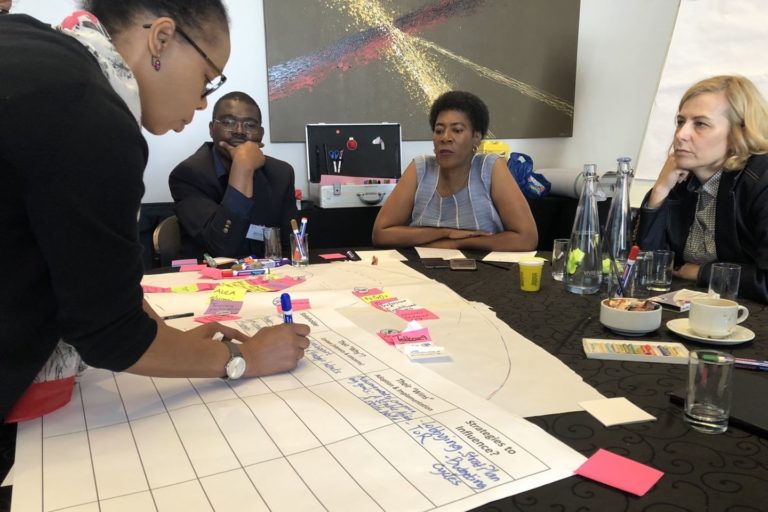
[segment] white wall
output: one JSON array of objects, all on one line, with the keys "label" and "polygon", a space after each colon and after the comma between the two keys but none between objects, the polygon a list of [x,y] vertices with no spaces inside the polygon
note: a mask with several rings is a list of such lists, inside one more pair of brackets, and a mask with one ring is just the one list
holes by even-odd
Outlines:
[{"label": "white wall", "polygon": [[[630,156],[636,161],[678,10],[679,0],[581,0],[573,138],[507,140],[513,150],[530,154],[537,168],[572,168],[576,172],[586,163],[596,163],[601,173],[615,168],[616,156]],[[223,91],[242,90],[252,95],[260,105],[266,119],[269,114],[267,89],[263,10],[261,0],[226,0],[232,21],[232,55],[225,71],[229,80]],[[180,134],[171,133],[158,137],[147,134],[150,150],[150,157],[145,176],[146,190],[144,202],[161,202],[171,200],[166,181],[170,170],[209,138],[207,126],[211,111],[197,113],[194,121]],[[15,0],[13,11],[31,14],[47,22],[57,22],[75,8],[75,0]],[[269,144],[269,125],[265,123],[265,151],[272,156],[288,161],[295,169],[297,186],[307,191],[304,143]],[[403,162],[407,164],[415,155],[432,152],[431,141],[405,141],[403,145]],[[635,204],[648,184],[635,179],[633,198]],[[502,116],[504,112],[492,112],[491,116]],[[510,44],[518,43],[510,36]]]}]

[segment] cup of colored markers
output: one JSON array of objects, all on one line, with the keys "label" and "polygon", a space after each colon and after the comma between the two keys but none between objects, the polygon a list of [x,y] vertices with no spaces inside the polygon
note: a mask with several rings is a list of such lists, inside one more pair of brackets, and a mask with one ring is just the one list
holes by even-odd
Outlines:
[{"label": "cup of colored markers", "polygon": [[302,267],[307,266],[309,262],[308,239],[308,235],[306,232],[306,227],[308,221],[306,217],[301,217],[301,228],[294,218],[291,221],[291,227],[293,232],[290,238],[291,262],[292,266],[297,267]]}]

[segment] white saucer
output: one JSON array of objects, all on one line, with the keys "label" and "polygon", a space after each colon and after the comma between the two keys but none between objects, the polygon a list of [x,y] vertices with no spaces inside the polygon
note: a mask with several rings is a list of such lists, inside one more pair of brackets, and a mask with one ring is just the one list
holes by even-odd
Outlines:
[{"label": "white saucer", "polygon": [[710,338],[698,335],[691,331],[688,318],[679,318],[668,321],[666,325],[672,332],[686,339],[712,345],[734,345],[747,342],[755,338],[755,333],[749,329],[739,325],[736,325],[731,333],[727,337],[719,338]]}]

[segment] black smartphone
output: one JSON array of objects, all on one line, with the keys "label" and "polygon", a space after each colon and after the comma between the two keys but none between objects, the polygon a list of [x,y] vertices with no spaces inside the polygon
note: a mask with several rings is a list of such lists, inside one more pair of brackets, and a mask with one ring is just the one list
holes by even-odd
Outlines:
[{"label": "black smartphone", "polygon": [[450,260],[450,266],[451,270],[477,270],[477,264],[475,259],[465,258],[455,258]]},{"label": "black smartphone", "polygon": [[421,261],[426,268],[434,269],[435,268],[450,268],[449,261],[441,258],[422,258]]}]

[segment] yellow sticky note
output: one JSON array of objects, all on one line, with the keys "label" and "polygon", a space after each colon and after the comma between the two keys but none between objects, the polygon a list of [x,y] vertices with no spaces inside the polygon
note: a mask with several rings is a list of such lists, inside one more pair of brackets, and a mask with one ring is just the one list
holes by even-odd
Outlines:
[{"label": "yellow sticky note", "polygon": [[392,295],[386,292],[383,293],[371,295],[363,296],[361,298],[364,302],[369,303],[380,300],[385,299],[392,298]]},{"label": "yellow sticky note", "polygon": [[171,291],[175,293],[190,293],[197,292],[198,290],[197,284],[186,284],[188,285],[184,285],[173,287],[172,286]]},{"label": "yellow sticky note", "polygon": [[248,291],[253,292],[268,292],[273,291],[273,290],[264,286],[258,285],[252,285],[248,284]]},{"label": "yellow sticky note", "polygon": [[230,281],[226,283],[229,286],[243,289],[247,292],[259,292],[272,291],[272,290],[261,285],[257,285],[251,284],[244,280],[238,280],[236,281]]},{"label": "yellow sticky note", "polygon": [[210,297],[211,300],[236,301],[242,301],[248,290],[238,286],[232,286],[228,284],[221,284],[214,289]]}]

